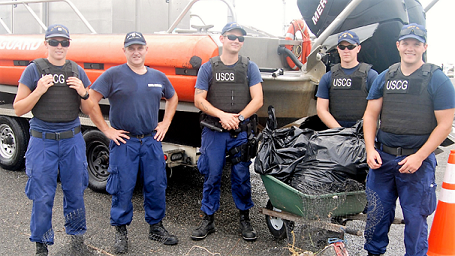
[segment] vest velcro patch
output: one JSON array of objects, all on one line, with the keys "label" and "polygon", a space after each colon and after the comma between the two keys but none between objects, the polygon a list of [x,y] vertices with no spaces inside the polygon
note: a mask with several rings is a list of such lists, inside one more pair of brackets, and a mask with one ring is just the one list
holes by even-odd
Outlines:
[{"label": "vest velcro patch", "polygon": [[234,72],[217,72],[213,75],[215,75],[215,81],[220,82],[228,82],[232,83],[233,81],[235,84],[236,80],[236,77]]},{"label": "vest velcro patch", "polygon": [[403,80],[399,79],[401,80],[390,80],[386,81],[385,85],[385,93],[400,93],[405,94],[408,92],[409,84],[410,84],[408,80]]}]

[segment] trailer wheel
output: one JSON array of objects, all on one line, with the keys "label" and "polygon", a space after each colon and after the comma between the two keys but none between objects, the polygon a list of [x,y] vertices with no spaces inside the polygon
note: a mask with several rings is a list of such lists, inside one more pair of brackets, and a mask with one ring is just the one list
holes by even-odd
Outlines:
[{"label": "trailer wheel", "polygon": [[[266,219],[267,226],[271,234],[277,239],[283,239],[287,237],[286,231],[286,227],[284,221],[280,218],[272,217],[268,215],[265,215],[265,221]],[[280,211],[278,212],[282,211],[278,209],[273,207],[270,200],[268,200],[266,207],[266,209],[271,210]]]},{"label": "trailer wheel", "polygon": [[3,169],[10,170],[19,170],[23,168],[25,164],[25,154],[27,149],[29,137],[28,124],[20,119],[16,119],[11,117],[0,116],[0,165]]},{"label": "trailer wheel", "polygon": [[106,187],[107,181],[109,174],[108,170],[109,164],[109,144],[110,140],[99,130],[92,129],[84,132],[83,135],[86,145],[86,152],[88,165],[89,183],[88,187],[94,191],[99,192],[106,192]]}]

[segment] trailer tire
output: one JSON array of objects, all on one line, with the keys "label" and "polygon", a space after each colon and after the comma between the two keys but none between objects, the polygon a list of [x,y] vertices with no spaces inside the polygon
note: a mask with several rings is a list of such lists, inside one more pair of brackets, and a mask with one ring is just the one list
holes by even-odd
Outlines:
[{"label": "trailer tire", "polygon": [[[267,226],[271,234],[277,239],[283,239],[287,237],[286,230],[286,226],[284,221],[280,218],[273,217],[268,215],[265,215],[265,221],[266,219]],[[266,207],[266,209],[270,210],[281,211],[278,209],[274,208],[270,200],[268,200]]]},{"label": "trailer tire", "polygon": [[110,140],[100,131],[95,129],[84,131],[83,135],[86,145],[86,152],[87,158],[89,179],[89,183],[88,187],[94,191],[99,192],[106,192],[106,186],[109,175],[108,169],[109,165],[109,144]]},{"label": "trailer tire", "polygon": [[29,139],[28,124],[25,120],[13,118],[13,117],[0,116],[0,165],[3,169],[10,170],[21,170],[25,165],[25,155],[27,148]]}]

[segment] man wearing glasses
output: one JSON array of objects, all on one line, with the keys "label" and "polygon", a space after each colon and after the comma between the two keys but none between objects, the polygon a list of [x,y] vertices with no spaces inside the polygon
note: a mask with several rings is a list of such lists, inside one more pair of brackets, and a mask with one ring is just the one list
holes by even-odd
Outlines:
[{"label": "man wearing glasses", "polygon": [[240,56],[239,52],[243,45],[246,32],[239,24],[234,22],[224,25],[220,39],[223,48],[221,55],[210,59],[210,61],[202,65],[198,73],[194,98],[195,106],[203,112],[202,121],[209,124],[212,128],[204,127],[202,132],[201,147],[201,155],[198,161],[198,168],[204,179],[202,205],[203,219],[200,225],[192,232],[191,239],[196,240],[204,239],[209,234],[215,232],[214,213],[219,209],[221,177],[226,160],[226,152],[230,152],[230,159],[232,163],[231,174],[231,185],[232,195],[236,206],[239,210],[240,218],[240,229],[243,239],[253,242],[257,238],[255,230],[252,228],[249,217],[249,209],[254,205],[251,198],[251,189],[249,167],[251,160],[240,149],[238,153],[231,153],[247,144],[248,138],[252,133],[253,114],[263,105],[262,79],[257,65],[244,56]]},{"label": "man wearing glasses", "polygon": [[378,75],[376,71],[371,69],[371,65],[364,63],[358,63],[357,56],[361,49],[359,38],[353,31],[346,31],[339,34],[337,49],[340,57],[341,63],[335,65],[321,78],[316,96],[318,97],[317,102],[317,113],[322,122],[329,128],[344,127],[352,127],[358,120],[362,119],[367,103],[366,99],[370,86]]},{"label": "man wearing glasses", "polygon": [[[436,159],[433,152],[444,140],[451,131],[455,109],[455,92],[451,82],[438,66],[424,62],[422,57],[427,48],[427,31],[423,26],[413,23],[402,27],[396,45],[402,61],[393,65],[379,75],[369,91],[367,108],[364,115],[364,133],[367,155],[367,162],[370,168],[367,179],[366,190],[369,204],[365,232],[366,243],[364,247],[370,256],[384,254],[388,243],[388,232],[395,215],[396,201],[399,197],[405,221],[404,240],[407,256],[425,256],[428,248],[428,228],[426,220],[436,209],[436,191],[435,175]],[[377,131],[378,118],[381,122]]]},{"label": "man wearing glasses", "polygon": [[54,244],[54,232],[52,228],[52,210],[57,182],[59,176],[64,196],[64,204],[65,226],[66,233],[71,236],[72,250],[82,251],[83,235],[86,231],[85,207],[83,195],[88,183],[87,165],[85,143],[81,133],[80,121],[78,116],[80,108],[85,114],[90,114],[94,104],[88,99],[89,95],[86,89],[91,83],[83,69],[75,63],[65,59],[70,43],[70,37],[68,29],[62,25],[50,25],[46,31],[44,45],[47,50],[47,58],[34,60],[24,71],[19,81],[18,91],[14,103],[15,112],[19,117],[31,111],[34,117],[30,121],[30,138],[26,156],[26,171],[28,179],[25,191],[29,199],[33,200],[33,204],[30,225],[31,232],[30,241],[36,242],[36,255],[48,255],[48,245]]}]

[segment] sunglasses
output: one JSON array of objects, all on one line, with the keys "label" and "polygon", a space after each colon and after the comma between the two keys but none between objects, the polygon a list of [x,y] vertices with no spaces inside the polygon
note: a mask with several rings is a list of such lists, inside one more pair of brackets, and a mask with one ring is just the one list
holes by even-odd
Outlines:
[{"label": "sunglasses", "polygon": [[337,47],[341,50],[345,50],[347,48],[348,50],[352,50],[358,46],[356,45],[337,45]]},{"label": "sunglasses", "polygon": [[244,36],[238,36],[230,34],[224,37],[227,37],[229,40],[234,41],[237,39],[240,41],[238,42],[244,42]]},{"label": "sunglasses", "polygon": [[417,27],[411,26],[413,27],[409,27],[400,31],[399,37],[401,37],[407,35],[413,34],[420,37],[424,39],[426,39],[426,32],[422,30]]},{"label": "sunglasses", "polygon": [[47,40],[47,41],[50,46],[57,47],[60,43],[62,47],[69,47],[70,43],[70,41],[68,40],[63,40],[61,41],[53,39],[51,39]]}]

